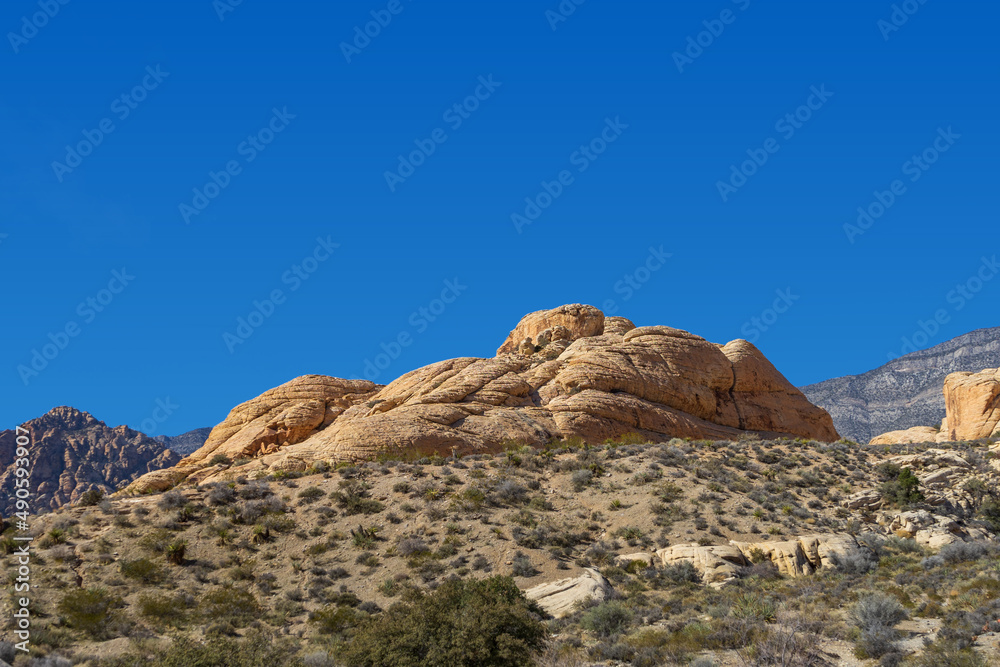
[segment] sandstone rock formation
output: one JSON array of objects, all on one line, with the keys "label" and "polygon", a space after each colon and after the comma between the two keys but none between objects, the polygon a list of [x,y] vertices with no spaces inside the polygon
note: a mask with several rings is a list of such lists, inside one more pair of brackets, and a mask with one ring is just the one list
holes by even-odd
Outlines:
[{"label": "sandstone rock formation", "polygon": [[[729,545],[702,546],[697,544],[672,546],[655,552],[653,564],[672,565],[681,562],[690,562],[702,577],[703,583],[715,587],[720,587],[739,578],[742,569],[756,562],[768,561],[774,564],[782,575],[791,577],[808,576],[821,569],[833,567],[835,557],[861,547],[853,536],[846,534],[821,534],[802,537],[789,541],[749,543],[733,542]],[[618,558],[620,564],[633,560],[644,560],[646,554],[634,554]]]},{"label": "sandstone rock formation", "polygon": [[525,591],[525,596],[529,599],[535,601],[548,613],[557,619],[570,614],[577,610],[578,604],[590,599],[597,601],[602,601],[608,598],[613,589],[609,581],[595,569],[587,568],[581,576],[538,585]]},{"label": "sandstone rock formation", "polygon": [[947,375],[958,372],[973,372],[1000,366],[1000,327],[974,331],[926,350],[907,354],[865,374],[832,379],[800,388],[809,400],[829,412],[839,433],[859,443],[869,442],[872,438],[886,432],[939,423],[945,415],[945,402],[940,389]]},{"label": "sandstone rock formation", "polygon": [[974,440],[1000,436],[1000,369],[988,369],[977,373],[961,372],[948,375],[944,382],[943,391],[946,409],[946,415],[939,429],[927,427],[916,427],[901,431],[895,431],[883,434],[873,439],[869,444],[880,445],[905,444],[928,442],[948,442]]},{"label": "sandstone rock formation", "polygon": [[[42,513],[76,501],[90,488],[99,488],[109,493],[145,473],[176,464],[181,457],[165,448],[164,444],[125,426],[109,427],[89,414],[69,407],[57,407],[45,415],[22,425],[29,433],[28,475],[32,513]],[[14,510],[13,502],[16,477],[16,430],[0,431],[0,516],[9,516]]]},{"label": "sandstone rock formation", "polygon": [[920,443],[931,443],[936,442],[940,433],[938,428],[920,426],[908,429],[890,432],[877,436],[870,441],[869,445],[887,445]]},{"label": "sandstone rock formation", "polygon": [[131,489],[137,492],[159,490],[205,467],[216,454],[254,460],[238,469],[244,476],[283,470],[303,470],[317,461],[335,462],[373,458],[382,454],[421,455],[498,451],[511,444],[544,445],[555,439],[578,438],[595,443],[633,433],[649,439],[676,437],[726,439],[751,431],[767,437],[800,437],[832,442],[839,439],[828,414],[808,402],[751,343],[737,340],[722,347],[685,331],[664,326],[638,327],[623,318],[607,318],[592,306],[572,305],[529,314],[514,328],[494,358],[459,358],[440,362],[412,371],[383,387],[364,381],[308,376],[291,381],[235,408],[223,423],[216,427],[203,447],[174,469],[146,477]]},{"label": "sandstone rock formation", "polygon": [[976,373],[954,373],[945,378],[944,391],[946,407],[946,419],[942,426],[942,436],[949,441],[972,440],[1000,435],[1000,369],[989,369]]}]

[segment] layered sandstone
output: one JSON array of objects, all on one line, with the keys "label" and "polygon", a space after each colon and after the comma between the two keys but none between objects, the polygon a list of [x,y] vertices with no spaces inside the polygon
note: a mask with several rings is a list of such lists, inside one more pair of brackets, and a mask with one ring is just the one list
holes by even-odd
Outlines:
[{"label": "layered sandstone", "polygon": [[596,308],[577,304],[527,315],[515,328],[493,358],[454,358],[417,369],[382,387],[366,382],[312,376],[300,377],[234,409],[203,446],[174,469],[140,481],[133,491],[155,490],[205,467],[215,454],[254,460],[239,469],[242,474],[304,469],[316,462],[354,461],[384,455],[447,455],[500,450],[513,443],[540,446],[557,439],[577,438],[594,443],[632,433],[651,439],[682,437],[712,439],[736,438],[748,431],[771,437],[799,437],[831,442],[839,439],[828,413],[808,402],[750,342],[738,341],[721,346],[682,330],[664,326],[637,327],[625,318],[607,318]]}]

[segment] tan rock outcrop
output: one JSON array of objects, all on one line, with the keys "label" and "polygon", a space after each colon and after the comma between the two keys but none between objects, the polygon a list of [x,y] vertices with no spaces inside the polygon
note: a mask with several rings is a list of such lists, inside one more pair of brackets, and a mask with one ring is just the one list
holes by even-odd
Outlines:
[{"label": "tan rock outcrop", "polygon": [[928,427],[916,427],[902,431],[895,431],[883,434],[872,439],[869,444],[878,445],[910,444],[915,443],[968,441],[1000,436],[1000,369],[989,369],[976,373],[961,372],[948,375],[944,382],[944,392],[946,415],[939,430]]},{"label": "tan rock outcrop", "polygon": [[857,540],[849,534],[825,534],[799,537],[793,541],[746,543],[732,542],[734,546],[748,558],[753,554],[762,554],[775,565],[781,574],[791,577],[809,576],[820,569],[834,567],[834,557],[860,547]]},{"label": "tan rock outcrop", "polygon": [[511,331],[506,340],[497,351],[497,356],[518,352],[519,346],[528,338],[537,345],[544,345],[537,340],[541,333],[554,327],[561,327],[570,340],[598,335],[604,332],[605,316],[600,310],[591,306],[579,304],[572,304],[549,310],[537,311],[524,316],[515,328]]},{"label": "tan rock outcrop", "polygon": [[587,568],[584,573],[578,577],[564,579],[536,586],[525,591],[525,596],[529,599],[534,601],[556,619],[570,614],[577,610],[578,604],[590,599],[601,601],[607,599],[613,590],[609,581],[595,569]]},{"label": "tan rock outcrop", "polygon": [[944,385],[947,420],[944,426],[941,441],[958,441],[988,438],[1000,433],[1000,369],[988,369],[978,373],[953,373],[946,378]]},{"label": "tan rock outcrop", "polygon": [[682,562],[690,562],[701,576],[703,583],[716,587],[721,586],[738,578],[740,569],[750,564],[743,552],[737,546],[703,546],[696,544],[670,546],[655,552],[662,565],[672,565]]},{"label": "tan rock outcrop", "polygon": [[722,347],[688,332],[664,326],[638,327],[624,318],[608,318],[591,306],[574,305],[528,314],[513,330],[495,358],[454,358],[417,369],[380,388],[370,383],[312,376],[300,377],[238,407],[210,435],[205,445],[178,466],[192,472],[204,467],[214,454],[255,459],[239,469],[244,476],[283,470],[303,470],[317,460],[332,462],[372,458],[384,454],[423,455],[498,451],[512,443],[540,446],[556,439],[575,437],[595,443],[634,432],[651,440],[675,437],[727,439],[753,430],[767,437],[800,437],[833,442],[839,438],[827,413],[809,403],[752,344],[739,340]]},{"label": "tan rock outcrop", "polygon": [[903,430],[890,432],[877,436],[870,441],[869,445],[888,445],[921,443],[936,442],[939,435],[939,430],[935,428],[922,426]]}]

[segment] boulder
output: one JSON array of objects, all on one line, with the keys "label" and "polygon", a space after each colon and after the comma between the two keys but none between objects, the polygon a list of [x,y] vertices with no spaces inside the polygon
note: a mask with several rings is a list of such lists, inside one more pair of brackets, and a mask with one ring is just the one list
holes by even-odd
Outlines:
[{"label": "boulder", "polygon": [[604,313],[592,306],[577,304],[572,304],[549,310],[537,311],[524,316],[497,351],[496,356],[517,353],[522,342],[533,339],[536,345],[547,345],[549,340],[543,343],[537,339],[542,332],[557,327],[561,328],[568,340],[599,335],[604,332],[605,318]]},{"label": "boulder", "polygon": [[590,599],[602,601],[608,598],[613,590],[609,581],[595,569],[587,568],[583,574],[577,577],[564,579],[536,586],[525,591],[526,598],[536,602],[548,613],[557,619],[570,614],[577,610],[578,604]]},{"label": "boulder", "polygon": [[749,561],[741,550],[734,546],[703,546],[695,544],[673,546],[657,551],[656,555],[662,565],[672,565],[682,562],[690,562],[702,577],[703,583],[715,587],[719,587],[734,580],[739,576],[740,568],[749,565]]}]

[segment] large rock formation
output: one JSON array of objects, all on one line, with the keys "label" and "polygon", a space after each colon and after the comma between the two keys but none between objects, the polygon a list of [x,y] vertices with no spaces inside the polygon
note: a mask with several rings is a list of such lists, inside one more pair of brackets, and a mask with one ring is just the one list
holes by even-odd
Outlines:
[{"label": "large rock formation", "polygon": [[513,443],[537,446],[573,436],[594,443],[632,433],[651,439],[678,437],[725,439],[751,431],[770,437],[800,437],[833,442],[839,438],[827,413],[813,405],[779,373],[754,346],[743,340],[720,346],[685,331],[663,326],[637,328],[625,318],[607,318],[592,306],[572,305],[527,315],[511,333],[494,358],[457,358],[413,370],[383,388],[364,381],[308,376],[296,379],[234,409],[223,423],[216,427],[203,447],[172,469],[144,478],[132,488],[138,492],[161,490],[201,469],[216,455],[254,460],[239,469],[241,474],[279,470],[302,470],[314,462],[358,460],[385,455],[422,455],[497,451]]},{"label": "large rock formation", "polygon": [[885,433],[873,438],[869,444],[884,445],[932,442],[950,442],[982,439],[1000,435],[1000,369],[988,369],[977,373],[964,372],[951,374],[945,379],[943,392],[946,409],[946,415],[939,428],[919,427]]},{"label": "large rock formation", "polygon": [[876,436],[887,432],[937,424],[944,418],[946,410],[941,388],[947,375],[957,372],[973,372],[1000,366],[1000,327],[975,331],[928,349],[903,356],[865,374],[834,379],[800,388],[809,400],[829,412],[840,434],[857,442],[866,443]]},{"label": "large rock formation", "polygon": [[944,392],[946,407],[946,419],[942,425],[942,437],[949,441],[972,440],[991,437],[1000,433],[1000,369],[989,369],[976,373],[953,373],[945,379]]},{"label": "large rock formation", "polygon": [[[75,501],[90,488],[99,488],[109,493],[143,474],[178,463],[180,456],[165,448],[164,444],[125,426],[109,427],[89,414],[69,407],[57,407],[45,415],[21,425],[28,431],[27,479],[32,513],[42,513]],[[17,437],[25,434],[12,430],[0,431],[0,516],[8,516],[15,511],[14,498],[17,464]]]}]

